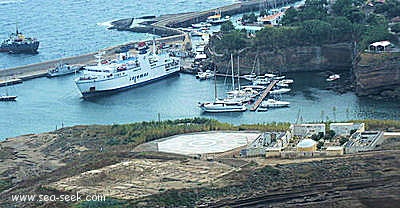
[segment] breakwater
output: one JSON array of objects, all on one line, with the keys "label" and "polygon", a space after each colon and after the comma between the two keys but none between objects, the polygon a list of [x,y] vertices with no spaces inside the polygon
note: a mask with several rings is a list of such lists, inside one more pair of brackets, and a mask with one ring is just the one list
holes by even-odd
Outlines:
[{"label": "breakwater", "polygon": [[252,0],[250,1],[244,1],[237,3],[204,11],[198,12],[191,12],[178,14],[174,14],[162,15],[153,19],[149,19],[143,22],[136,26],[132,26],[133,20],[136,18],[128,18],[115,21],[110,24],[114,25],[109,29],[114,29],[128,31],[150,33],[155,34],[160,36],[164,36],[175,35],[185,33],[178,28],[189,27],[193,24],[201,22],[206,21],[209,16],[213,15],[217,12],[220,12],[222,16],[231,16],[237,14],[255,11],[259,11],[260,9],[264,9],[271,8],[292,3],[297,1],[295,0],[270,0],[262,2],[258,0]]}]

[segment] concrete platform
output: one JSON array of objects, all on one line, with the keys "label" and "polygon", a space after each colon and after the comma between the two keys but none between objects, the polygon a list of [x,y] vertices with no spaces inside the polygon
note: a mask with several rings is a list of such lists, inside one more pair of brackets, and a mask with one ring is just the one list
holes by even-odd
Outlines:
[{"label": "concrete platform", "polygon": [[218,153],[227,151],[246,145],[251,142],[258,137],[261,133],[239,132],[207,132],[205,133],[187,134],[175,136],[160,142],[158,142],[158,150],[162,152],[174,153],[178,154],[189,155],[209,153]]}]

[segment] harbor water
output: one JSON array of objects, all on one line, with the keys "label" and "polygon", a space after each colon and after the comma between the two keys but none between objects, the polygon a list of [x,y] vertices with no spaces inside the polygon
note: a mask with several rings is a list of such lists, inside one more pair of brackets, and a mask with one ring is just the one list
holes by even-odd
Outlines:
[{"label": "harbor water", "polygon": [[[386,101],[375,101],[365,98],[359,98],[353,93],[340,94],[326,90],[327,84],[324,77],[316,73],[295,73],[286,76],[295,80],[290,93],[282,96],[282,100],[292,102],[289,108],[274,109],[264,112],[254,112],[211,114],[204,114],[197,106],[199,102],[214,100],[214,80],[199,81],[192,75],[182,74],[149,85],[90,100],[83,100],[73,81],[76,75],[53,78],[39,78],[16,85],[7,87],[8,93],[18,95],[17,102],[0,102],[0,140],[7,138],[25,134],[47,132],[66,126],[85,124],[108,124],[155,120],[160,116],[161,120],[202,116],[233,124],[274,122],[304,122],[333,120],[340,121],[352,119],[400,119],[399,109],[400,104]],[[151,39],[150,35],[110,30],[106,29],[109,21],[115,19],[182,12],[205,10],[232,3],[232,0],[213,1],[199,0],[174,0],[166,2],[159,0],[128,1],[116,0],[112,1],[90,0],[53,1],[37,0],[0,0],[0,38],[4,39],[15,30],[16,21],[20,30],[28,36],[37,37],[41,42],[39,54],[33,55],[0,53],[0,69],[12,67],[96,51],[106,47],[132,41]],[[217,80],[217,91],[221,98],[229,86],[222,78]],[[1,87],[0,94],[6,89]]]},{"label": "harbor water", "polygon": [[[281,97],[282,100],[291,102],[291,106],[287,108],[271,109],[265,112],[255,112],[208,114],[202,113],[198,106],[199,101],[212,101],[214,97],[214,80],[199,81],[193,75],[183,74],[140,87],[91,100],[83,100],[73,81],[74,75],[52,78],[40,78],[28,81],[21,84],[12,86],[9,90],[18,94],[18,102],[0,102],[0,139],[24,134],[45,132],[54,130],[63,126],[70,126],[82,124],[104,124],[127,123],[141,121],[157,120],[159,115],[161,120],[202,116],[233,124],[250,123],[312,121],[331,120],[342,121],[352,119],[372,118],[377,119],[400,119],[398,112],[400,103],[380,102],[357,97],[354,93],[339,94],[325,89],[326,85],[325,78],[316,73],[298,73],[286,75],[289,78],[296,78],[290,93]],[[229,87],[229,82],[225,83],[224,77],[217,80],[217,93],[222,97]],[[313,82],[308,81],[313,77]]]}]

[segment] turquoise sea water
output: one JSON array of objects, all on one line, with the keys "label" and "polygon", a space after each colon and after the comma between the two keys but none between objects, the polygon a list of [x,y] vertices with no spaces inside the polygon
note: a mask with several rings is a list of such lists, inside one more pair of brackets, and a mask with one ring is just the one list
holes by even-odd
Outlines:
[{"label": "turquoise sea water", "polygon": [[[353,93],[339,94],[325,90],[327,84],[325,78],[316,73],[295,73],[286,76],[295,80],[291,93],[282,96],[282,100],[291,102],[291,107],[260,112],[229,113],[219,114],[203,114],[197,106],[198,101],[211,101],[214,95],[214,85],[212,80],[202,81],[196,80],[194,76],[184,74],[141,87],[92,100],[83,100],[73,82],[74,75],[50,79],[40,78],[28,81],[8,88],[9,92],[18,95],[18,101],[0,103],[0,140],[18,135],[51,131],[62,126],[69,126],[81,124],[107,124],[157,120],[159,114],[162,119],[171,119],[201,116],[235,124],[246,123],[259,123],[277,121],[300,121],[343,120],[368,118],[383,119],[400,119],[400,103],[374,101],[364,98],[359,98]],[[115,19],[137,16],[204,10],[231,3],[234,1],[179,0],[163,1],[159,0],[129,1],[118,0],[112,1],[88,0],[56,1],[34,0],[0,1],[0,38],[6,38],[9,32],[14,30],[15,24],[18,20],[21,31],[39,38],[41,42],[40,53],[36,55],[24,55],[0,54],[0,68],[23,65],[57,58],[96,51],[102,48],[130,41],[151,38],[149,35],[107,30],[103,23]],[[230,86],[224,85],[224,79],[218,79],[217,86],[220,95]],[[5,89],[0,88],[0,94]]]}]

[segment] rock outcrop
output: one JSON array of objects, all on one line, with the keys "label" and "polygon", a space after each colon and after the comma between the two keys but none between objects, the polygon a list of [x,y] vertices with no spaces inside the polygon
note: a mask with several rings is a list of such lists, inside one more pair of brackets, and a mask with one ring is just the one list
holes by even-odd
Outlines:
[{"label": "rock outcrop", "polygon": [[[256,68],[258,73],[256,60],[258,60],[260,67],[260,74],[268,72],[289,72],[312,71],[320,71],[329,70],[333,71],[344,70],[349,70],[352,66],[352,45],[347,43],[341,43],[339,44],[332,44],[320,46],[296,47],[287,48],[272,52],[273,51],[260,51],[258,52],[252,48],[250,48],[240,54],[240,66],[241,74],[249,73],[254,68]],[[214,57],[217,63],[218,70],[222,72],[229,69],[230,64],[229,63],[230,59],[228,55],[221,57]],[[235,67],[237,62],[235,60]]]},{"label": "rock outcrop", "polygon": [[360,60],[354,69],[354,73],[356,81],[356,91],[357,95],[362,96],[370,96],[374,98],[381,99],[400,99],[400,53],[364,53],[360,55]]}]

